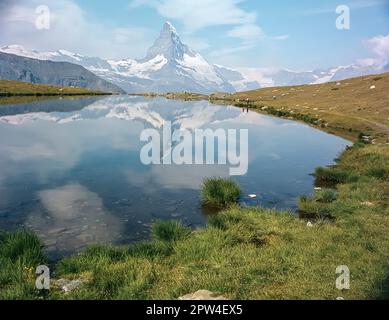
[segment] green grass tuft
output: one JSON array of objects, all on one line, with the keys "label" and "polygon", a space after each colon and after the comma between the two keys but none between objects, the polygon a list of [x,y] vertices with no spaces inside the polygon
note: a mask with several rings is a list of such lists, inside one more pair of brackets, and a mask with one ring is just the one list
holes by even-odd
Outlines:
[{"label": "green grass tuft", "polygon": [[42,293],[35,289],[35,271],[37,266],[47,262],[41,249],[42,247],[40,242],[36,235],[29,231],[22,230],[13,233],[1,232],[0,235],[0,299],[35,299],[40,297]]},{"label": "green grass tuft", "polygon": [[0,255],[2,259],[7,259],[13,262],[18,261],[26,265],[33,265],[44,260],[44,256],[41,249],[42,246],[40,241],[35,234],[29,231],[25,230],[21,230],[14,233],[8,233],[2,232],[0,235]]},{"label": "green grass tuft", "polygon": [[152,235],[154,239],[161,241],[168,242],[172,242],[184,239],[184,238],[188,237],[191,231],[190,228],[184,226],[181,222],[177,221],[160,221],[153,224],[152,229]]},{"label": "green grass tuft", "polygon": [[203,204],[209,206],[217,208],[225,208],[234,204],[238,203],[241,193],[241,189],[239,185],[235,181],[227,179],[217,178],[210,178],[204,180],[202,187],[202,200]]},{"label": "green grass tuft", "polygon": [[357,176],[353,171],[338,168],[334,168],[318,167],[315,171],[314,175],[316,179],[316,184],[318,185],[331,186],[335,186],[338,184],[345,183],[351,181],[355,181],[359,178]]},{"label": "green grass tuft", "polygon": [[323,203],[330,203],[336,200],[338,196],[338,192],[336,190],[332,189],[327,189],[325,188],[315,193],[314,196],[315,201]]}]

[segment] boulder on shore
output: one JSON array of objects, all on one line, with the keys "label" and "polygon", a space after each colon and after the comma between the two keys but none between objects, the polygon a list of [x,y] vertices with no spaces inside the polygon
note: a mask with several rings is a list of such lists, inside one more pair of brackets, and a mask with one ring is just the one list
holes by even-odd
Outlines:
[{"label": "boulder on shore", "polygon": [[206,290],[199,290],[195,292],[187,294],[178,298],[178,300],[227,300],[227,298],[223,297],[223,296],[213,292]]}]

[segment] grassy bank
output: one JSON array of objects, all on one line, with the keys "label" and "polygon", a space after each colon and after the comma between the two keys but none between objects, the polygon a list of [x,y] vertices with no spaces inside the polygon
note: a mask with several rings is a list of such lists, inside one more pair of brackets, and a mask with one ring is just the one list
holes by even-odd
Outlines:
[{"label": "grassy bank", "polygon": [[248,107],[260,112],[301,121],[317,126],[321,129],[355,141],[361,133],[370,136],[374,142],[389,142],[389,93],[387,89],[389,85],[389,73],[366,76],[335,82],[313,85],[307,85],[267,88],[233,94],[215,94],[209,96],[210,101],[217,103],[230,103],[240,107]]},{"label": "grassy bank", "polygon": [[187,92],[162,94],[156,93],[146,93],[137,95],[148,97],[164,97],[168,99],[183,100],[208,100],[213,103],[233,105],[250,109],[259,112],[289,119],[305,122],[322,130],[355,141],[362,135],[368,136],[373,143],[389,142],[389,90],[389,73],[365,76],[334,82],[312,85],[305,85],[263,88],[245,92],[239,92],[234,94],[218,93],[207,95]]},{"label": "grassy bank", "polygon": [[[389,298],[389,213],[388,209],[389,187],[389,146],[358,144],[344,152],[336,166],[317,170],[317,179],[336,189],[336,193],[325,195],[320,191],[304,201],[312,205],[302,205],[302,209],[310,214],[311,226],[307,226],[307,220],[297,218],[289,213],[259,208],[244,209],[233,207],[210,219],[207,227],[191,230],[176,222],[160,222],[152,227],[153,238],[149,241],[121,247],[101,246],[91,247],[80,254],[65,258],[52,267],[54,278],[81,279],[86,282],[79,289],[66,295],[54,287],[43,297],[57,299],[174,299],[184,294],[201,289],[206,289],[220,293],[229,298],[246,299],[334,299],[339,296],[349,299]],[[33,236],[20,233],[15,235],[3,235],[0,239],[0,251],[3,256],[0,277],[0,298],[40,298],[44,293],[33,289],[35,279],[31,269],[45,259],[36,246],[36,240]],[[335,286],[335,268],[340,265],[348,265],[351,273],[351,290],[338,291]],[[24,241],[16,241],[20,236]]]},{"label": "grassy bank", "polygon": [[0,98],[5,97],[23,96],[27,97],[30,96],[34,97],[47,96],[61,96],[84,95],[109,95],[112,93],[105,93],[88,89],[76,87],[68,87],[47,85],[8,80],[0,80]]}]

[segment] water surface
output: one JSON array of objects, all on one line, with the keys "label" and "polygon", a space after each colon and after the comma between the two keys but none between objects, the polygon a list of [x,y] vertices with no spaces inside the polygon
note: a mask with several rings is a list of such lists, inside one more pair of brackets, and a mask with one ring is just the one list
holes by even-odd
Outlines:
[{"label": "water surface", "polygon": [[[140,160],[140,150],[145,143],[139,141],[140,132],[146,128],[161,129],[164,123],[171,121],[174,129],[187,129],[191,131],[198,128],[249,129],[249,169],[245,176],[234,177],[241,185],[244,191],[241,204],[294,209],[299,195],[312,193],[313,178],[310,174],[318,165],[329,165],[349,142],[300,123],[251,112],[245,113],[237,107],[212,105],[205,101],[188,102],[137,97],[117,96],[105,98],[97,97],[74,100],[63,99],[42,101],[18,105],[0,106],[0,229],[13,230],[22,227],[32,228],[43,240],[49,253],[64,254],[74,252],[92,243],[125,243],[148,237],[150,224],[157,219],[179,219],[188,225],[196,226],[204,224],[206,218],[200,203],[199,188],[204,178],[214,176],[228,177],[229,165],[143,165]],[[257,194],[258,198],[253,200],[248,199],[247,194]]]}]

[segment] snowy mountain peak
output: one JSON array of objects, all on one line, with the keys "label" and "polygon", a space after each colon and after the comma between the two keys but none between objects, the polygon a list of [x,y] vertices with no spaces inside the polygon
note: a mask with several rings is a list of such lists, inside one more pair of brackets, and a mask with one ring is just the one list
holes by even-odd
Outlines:
[{"label": "snowy mountain peak", "polygon": [[0,47],[0,52],[2,52],[30,58],[41,60],[51,60],[55,56],[59,54],[55,52],[44,52],[42,53],[35,50],[29,50],[24,47],[23,46],[14,44],[15,45],[8,45]]},{"label": "snowy mountain peak", "polygon": [[6,52],[12,54],[23,56],[25,56],[26,52],[27,54],[28,52],[23,46],[14,44],[15,45],[10,45],[2,46],[0,49],[1,52]]},{"label": "snowy mountain peak", "polygon": [[20,45],[14,44],[15,45],[10,45],[2,46],[1,49],[4,50],[17,50],[24,51],[25,49],[24,47]]},{"label": "snowy mountain peak", "polygon": [[184,54],[188,54],[192,56],[195,54],[189,48],[189,47],[182,43],[174,26],[169,22],[165,22],[159,36],[155,41],[152,47],[148,51],[146,58],[143,60],[149,60],[154,58],[159,55],[164,55],[168,61],[177,60],[183,59]]},{"label": "snowy mountain peak", "polygon": [[80,61],[84,56],[62,49],[58,50],[59,53],[65,56],[67,56],[74,59],[78,61]]},{"label": "snowy mountain peak", "polygon": [[163,26],[163,27],[162,31],[167,32],[173,33],[177,34],[177,32],[175,28],[170,21],[166,21]]}]

